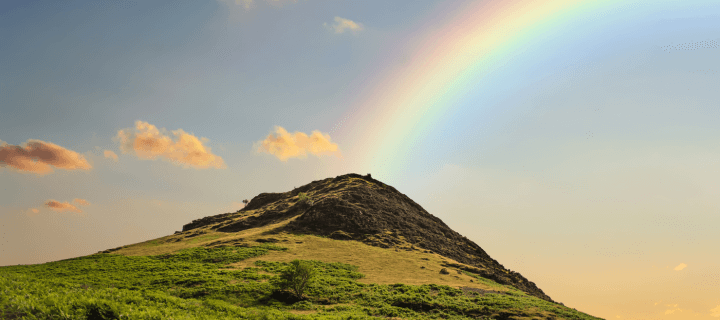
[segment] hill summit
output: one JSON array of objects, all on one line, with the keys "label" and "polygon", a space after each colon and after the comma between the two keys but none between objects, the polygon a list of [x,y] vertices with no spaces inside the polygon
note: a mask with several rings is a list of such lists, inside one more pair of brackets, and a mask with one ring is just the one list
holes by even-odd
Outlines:
[{"label": "hill summit", "polygon": [[[377,247],[400,250],[432,252],[464,264],[447,264],[449,266],[464,270],[505,285],[510,285],[528,294],[550,302],[555,302],[533,283],[518,273],[508,270],[490,256],[478,245],[450,228],[438,218],[429,213],[411,199],[394,188],[372,178],[370,174],[364,176],[352,173],[313,182],[285,193],[262,193],[255,197],[242,209],[237,212],[205,217],[183,226],[183,233],[196,229],[205,228],[220,232],[231,233],[284,222],[283,226],[271,231],[277,233],[283,232],[318,235],[338,240],[355,240]],[[212,243],[215,247],[224,243]]]}]

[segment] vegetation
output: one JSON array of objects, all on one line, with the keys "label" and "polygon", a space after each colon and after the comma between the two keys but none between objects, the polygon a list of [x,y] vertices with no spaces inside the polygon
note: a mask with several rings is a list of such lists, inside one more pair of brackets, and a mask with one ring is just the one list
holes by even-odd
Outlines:
[{"label": "vegetation", "polygon": [[[367,319],[394,317],[404,319],[489,319],[514,317],[521,319],[598,319],[574,310],[527,295],[517,290],[511,290],[506,294],[483,294],[442,285],[368,284],[357,282],[363,277],[356,266],[342,263],[329,263],[312,260],[285,262],[257,260],[249,267],[235,270],[231,264],[248,259],[258,259],[271,252],[282,253],[286,248],[268,244],[253,247],[187,248],[175,253],[150,256],[128,256],[104,253],[36,265],[0,267],[0,318],[5,319]],[[311,269],[316,271],[301,293],[287,295],[278,285],[286,274],[301,275]],[[504,286],[473,275],[477,280],[499,287]],[[297,295],[306,295],[305,299],[298,302]],[[291,279],[305,279],[301,276]]]},{"label": "vegetation", "polygon": [[311,206],[313,205],[313,201],[308,197],[306,193],[302,193],[302,192],[298,194],[298,196],[299,202],[308,204]]},{"label": "vegetation", "polygon": [[280,289],[291,289],[297,298],[298,299],[302,299],[303,294],[314,278],[316,273],[315,269],[309,263],[298,260],[294,260],[290,264],[280,275],[275,283]]}]

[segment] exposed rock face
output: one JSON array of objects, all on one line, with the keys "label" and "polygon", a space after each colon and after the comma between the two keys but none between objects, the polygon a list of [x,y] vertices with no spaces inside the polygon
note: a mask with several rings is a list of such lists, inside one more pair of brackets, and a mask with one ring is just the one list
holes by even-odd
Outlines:
[{"label": "exposed rock face", "polygon": [[237,215],[237,213],[224,213],[226,214],[221,214],[213,216],[210,216],[195,220],[192,222],[183,226],[183,232],[194,229],[221,222],[226,221],[227,219]]},{"label": "exposed rock face", "polygon": [[[277,231],[320,235],[340,240],[357,240],[377,247],[433,252],[473,267],[450,264],[446,266],[465,270],[507,285],[511,285],[531,295],[554,303],[541,289],[518,273],[507,270],[476,244],[448,227],[438,218],[430,214],[412,200],[394,188],[372,178],[368,175],[348,174],[317,181],[285,193],[262,193],[251,200],[246,207],[238,212],[199,219],[183,227],[183,231],[210,225],[212,229],[223,232],[234,232],[263,226],[296,217],[293,221]],[[312,205],[298,201],[297,195],[305,192],[312,201]]]}]

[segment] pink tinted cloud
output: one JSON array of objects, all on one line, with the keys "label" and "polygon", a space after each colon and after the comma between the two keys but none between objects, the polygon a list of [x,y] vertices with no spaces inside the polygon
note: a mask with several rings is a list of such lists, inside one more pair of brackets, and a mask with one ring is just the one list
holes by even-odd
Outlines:
[{"label": "pink tinted cloud", "polygon": [[290,158],[306,158],[308,153],[318,156],[325,154],[335,154],[342,158],[337,144],[331,142],[330,136],[317,131],[313,131],[310,136],[302,132],[288,133],[283,127],[275,126],[276,135],[270,134],[262,141],[256,142],[255,147],[258,152],[263,152],[271,154],[275,156],[282,161],[286,161]]},{"label": "pink tinted cloud", "polygon": [[83,199],[76,198],[72,201],[75,203],[79,205],[85,206],[89,206],[90,204],[89,202]]},{"label": "pink tinted cloud", "polygon": [[113,159],[116,163],[118,160],[118,156],[112,151],[108,150],[104,150],[104,157],[106,158]]},{"label": "pink tinted cloud", "polygon": [[165,129],[160,130],[153,125],[142,121],[136,121],[136,127],[119,130],[115,139],[120,142],[120,148],[123,153],[135,153],[139,158],[153,160],[158,157],[186,167],[191,166],[198,169],[214,168],[221,169],[226,168],[224,160],[220,157],[211,153],[211,149],[203,144],[209,141],[205,138],[199,139],[195,136],[187,133],[180,129],[173,131],[174,139],[165,133]]},{"label": "pink tinted cloud", "polygon": [[69,170],[75,170],[79,169],[88,170],[92,167],[83,156],[76,152],[45,141],[29,139],[26,143],[20,146],[10,145],[0,140],[0,166],[8,166],[20,171],[35,173],[41,175],[53,172],[53,168]]},{"label": "pink tinted cloud", "polygon": [[33,217],[37,216],[40,211],[36,208],[31,208],[27,210],[26,214],[31,217]]},{"label": "pink tinted cloud", "polygon": [[75,206],[67,202],[63,202],[63,203],[53,200],[49,200],[44,204],[48,207],[53,210],[58,211],[72,211],[80,213],[82,213],[82,211]]}]

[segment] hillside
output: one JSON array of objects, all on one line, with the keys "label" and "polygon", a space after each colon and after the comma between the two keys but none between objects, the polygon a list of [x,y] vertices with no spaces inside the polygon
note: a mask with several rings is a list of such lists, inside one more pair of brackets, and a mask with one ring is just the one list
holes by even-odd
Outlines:
[{"label": "hillside", "polygon": [[[237,213],[213,216],[193,221],[183,227],[183,233],[188,233],[201,228],[230,233],[268,225],[297,217],[291,223],[275,231],[324,236],[338,240],[356,240],[376,247],[435,253],[462,263],[451,266],[473,273],[501,284],[510,285],[528,294],[550,302],[555,302],[533,283],[518,273],[508,270],[490,256],[478,245],[451,229],[438,218],[429,213],[411,199],[394,188],[374,179],[369,175],[347,174],[314,182],[285,193],[263,193],[253,198],[246,207]],[[306,193],[313,204],[305,205],[297,199],[300,193]]]},{"label": "hillside", "polygon": [[[211,216],[193,221],[172,235],[103,251],[96,254],[37,265],[0,267],[0,319],[42,318],[95,319],[455,319],[599,319],[555,302],[519,273],[508,271],[476,244],[452,230],[405,195],[367,175],[348,174],[313,182],[285,193],[262,193],[254,198],[241,211]],[[307,261],[321,272],[301,302],[276,288],[271,281],[295,259]]]}]

